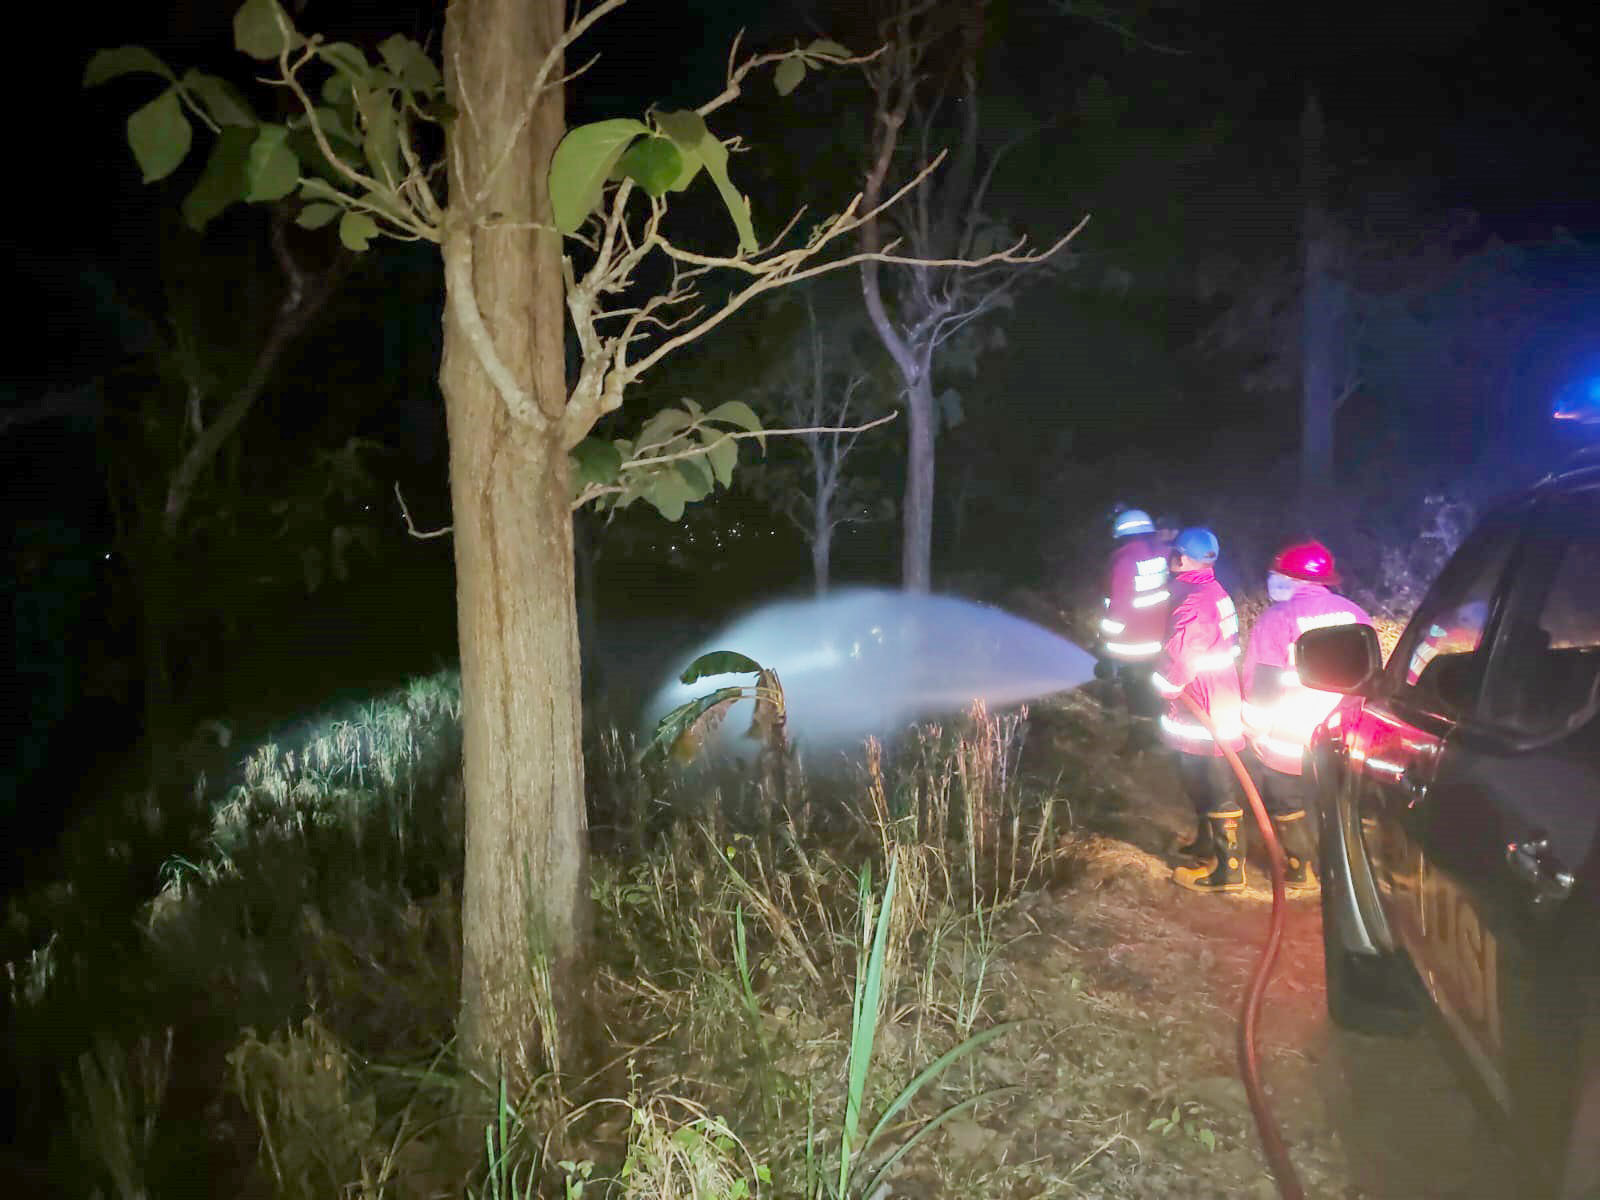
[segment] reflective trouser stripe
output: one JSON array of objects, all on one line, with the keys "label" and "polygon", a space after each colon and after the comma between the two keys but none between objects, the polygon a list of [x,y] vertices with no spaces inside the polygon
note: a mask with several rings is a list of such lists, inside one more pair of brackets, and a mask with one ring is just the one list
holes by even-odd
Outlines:
[{"label": "reflective trouser stripe", "polygon": [[[1160,727],[1172,736],[1183,740],[1199,742],[1210,742],[1214,740],[1210,731],[1203,726],[1179,721],[1165,714],[1160,721]],[[1219,728],[1218,732],[1226,739],[1231,741],[1242,736],[1242,728],[1230,727]]]},{"label": "reflective trouser stripe", "polygon": [[1141,659],[1151,657],[1159,653],[1162,647],[1160,642],[1128,643],[1104,642],[1103,647],[1107,653],[1116,657],[1126,659]]}]

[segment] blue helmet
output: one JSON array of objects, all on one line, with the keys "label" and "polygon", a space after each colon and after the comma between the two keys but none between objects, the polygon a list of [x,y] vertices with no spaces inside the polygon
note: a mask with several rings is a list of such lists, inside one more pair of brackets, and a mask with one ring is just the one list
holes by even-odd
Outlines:
[{"label": "blue helmet", "polygon": [[1191,559],[1204,564],[1213,563],[1217,558],[1220,551],[1219,541],[1213,532],[1203,527],[1189,527],[1182,530],[1173,541],[1172,546],[1173,551],[1181,553]]},{"label": "blue helmet", "polygon": [[1137,509],[1125,509],[1116,515],[1113,522],[1113,536],[1118,538],[1141,534],[1154,533],[1155,526],[1147,512]]}]

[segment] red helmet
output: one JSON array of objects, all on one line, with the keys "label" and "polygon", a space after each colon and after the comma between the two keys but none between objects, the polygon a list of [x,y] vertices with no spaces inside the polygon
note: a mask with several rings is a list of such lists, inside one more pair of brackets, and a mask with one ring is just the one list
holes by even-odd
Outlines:
[{"label": "red helmet", "polygon": [[1332,553],[1321,542],[1309,541],[1288,546],[1281,550],[1274,559],[1271,566],[1272,571],[1296,580],[1327,585],[1337,585],[1340,581]]}]

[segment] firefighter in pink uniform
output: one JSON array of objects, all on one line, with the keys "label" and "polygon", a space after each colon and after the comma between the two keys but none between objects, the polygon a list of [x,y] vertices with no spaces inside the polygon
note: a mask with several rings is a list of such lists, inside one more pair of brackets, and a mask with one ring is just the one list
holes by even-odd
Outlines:
[{"label": "firefighter in pink uniform", "polygon": [[[1234,603],[1215,578],[1214,568],[1219,552],[1219,541],[1209,529],[1190,527],[1179,532],[1171,546],[1171,604],[1163,644],[1152,679],[1156,692],[1168,702],[1160,723],[1163,739],[1175,753],[1179,779],[1198,816],[1197,838],[1179,851],[1182,855],[1200,860],[1200,865],[1174,869],[1173,880],[1181,886],[1198,892],[1235,892],[1245,888],[1244,853],[1240,824],[1242,813],[1236,787],[1217,740],[1236,752],[1244,747],[1238,672],[1239,628]],[[1210,725],[1200,721],[1182,697],[1197,703]]]},{"label": "firefighter in pink uniform", "polygon": [[1371,624],[1371,619],[1358,605],[1331,590],[1340,580],[1332,553],[1320,542],[1310,541],[1285,547],[1273,560],[1266,582],[1270,605],[1252,627],[1242,667],[1244,693],[1243,722],[1258,765],[1255,777],[1285,853],[1288,888],[1299,891],[1316,886],[1308,864],[1314,848],[1307,824],[1302,779],[1302,756],[1313,730],[1330,714],[1339,697],[1301,686],[1293,662],[1295,641],[1309,630],[1344,624]]},{"label": "firefighter in pink uniform", "polygon": [[[1099,646],[1102,677],[1115,676],[1121,684],[1129,711],[1138,726],[1140,719],[1153,722],[1161,707],[1150,683],[1150,673],[1163,642],[1169,601],[1167,552],[1148,513],[1138,509],[1123,509],[1114,516],[1112,533],[1117,542],[1107,564]],[[1136,747],[1140,738],[1130,735],[1129,748]]]}]

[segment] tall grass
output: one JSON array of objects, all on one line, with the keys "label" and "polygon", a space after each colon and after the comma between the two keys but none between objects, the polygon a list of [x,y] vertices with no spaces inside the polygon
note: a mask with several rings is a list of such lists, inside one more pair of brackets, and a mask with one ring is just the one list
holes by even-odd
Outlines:
[{"label": "tall grass", "polygon": [[[638,766],[621,736],[603,738],[592,758],[597,1003],[611,1055],[599,1064],[566,1064],[524,1096],[504,1096],[454,1060],[451,1038],[459,975],[459,689],[441,676],[249,751],[213,797],[204,836],[170,857],[138,919],[138,953],[110,965],[143,1000],[114,1023],[96,1019],[83,994],[84,968],[61,968],[94,947],[46,940],[8,965],[11,1001],[24,1027],[66,1017],[87,1053],[62,1094],[80,1120],[71,1151],[120,1196],[162,1192],[157,1168],[184,1139],[177,1122],[195,1122],[217,1155],[245,1156],[275,1194],[393,1196],[792,1196],[828,1200],[873,1194],[954,1115],[999,1098],[974,1075],[957,1084],[953,1069],[1006,1030],[988,1015],[997,913],[1050,876],[1058,796],[1030,785],[1018,770],[1027,717],[974,711],[962,720],[921,730],[894,746],[867,744],[854,785],[804,779],[792,768],[795,813],[775,811],[757,781],[732,772],[700,779]],[[201,1099],[186,1110],[160,1101],[130,1067],[163,1029],[179,1029],[173,1092]]]}]

